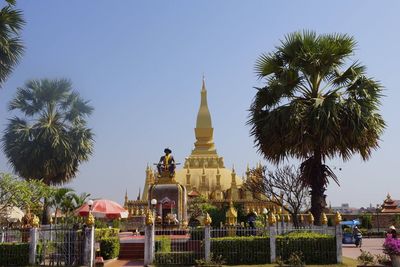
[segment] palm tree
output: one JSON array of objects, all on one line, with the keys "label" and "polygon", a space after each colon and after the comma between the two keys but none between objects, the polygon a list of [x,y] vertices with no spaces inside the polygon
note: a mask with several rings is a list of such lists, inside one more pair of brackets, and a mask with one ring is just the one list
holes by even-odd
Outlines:
[{"label": "palm tree", "polygon": [[379,148],[378,141],[385,127],[385,123],[378,111],[380,102],[382,87],[378,82],[366,76],[365,72],[366,68],[358,62],[350,63],[349,58],[354,52],[356,41],[346,34],[332,34],[318,35],[314,32],[305,31],[288,34],[274,52],[261,55],[256,62],[255,69],[259,78],[265,80],[265,86],[258,89],[250,109],[250,117],[248,122],[251,126],[251,134],[259,151],[272,163],[279,164],[291,156],[302,161],[300,168],[303,185],[310,188],[312,212],[316,220],[316,224],[320,224],[320,216],[325,203],[325,190],[330,178],[338,182],[337,175],[325,164],[328,159],[339,157],[346,161],[354,154],[360,154],[363,160],[369,159],[373,150]]},{"label": "palm tree", "polygon": [[70,197],[70,193],[73,193],[73,189],[69,188],[56,188],[53,193],[49,201],[49,203],[54,209],[55,207],[55,219],[54,223],[57,224],[58,215],[59,211],[64,211],[65,209],[64,207],[66,202],[68,202]]},{"label": "palm tree", "polygon": [[22,27],[25,23],[21,11],[14,9],[15,1],[13,0],[8,0],[6,5],[0,10],[0,88],[5,81],[19,61],[21,57],[24,50],[24,47],[20,38],[20,32]]},{"label": "palm tree", "polygon": [[86,119],[92,112],[93,108],[76,93],[72,89],[72,85],[70,81],[63,79],[50,80],[43,79],[26,81],[25,87],[18,88],[16,97],[10,102],[9,109],[19,111],[25,118],[15,116],[10,119],[2,139],[3,150],[8,160],[16,173],[26,179],[38,179],[49,185],[60,185],[71,180],[76,175],[80,163],[88,160],[93,151],[93,133],[87,126]]}]

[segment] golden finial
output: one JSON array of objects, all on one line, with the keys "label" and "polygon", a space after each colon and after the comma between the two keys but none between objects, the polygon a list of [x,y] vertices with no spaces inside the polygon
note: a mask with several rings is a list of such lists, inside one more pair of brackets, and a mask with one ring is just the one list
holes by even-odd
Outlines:
[{"label": "golden finial", "polygon": [[308,214],[308,221],[310,225],[311,223],[311,226],[314,222],[314,217],[310,211]]},{"label": "golden finial", "polygon": [[188,226],[188,222],[185,220],[183,220],[182,222],[182,226],[185,230]]},{"label": "golden finial", "polygon": [[148,225],[153,225],[154,221],[153,212],[149,209],[147,212],[145,220],[147,226]]},{"label": "golden finial", "polygon": [[86,225],[90,227],[94,225],[95,223],[95,219],[92,213],[90,211],[89,213],[86,220]]},{"label": "golden finial", "polygon": [[279,215],[282,214],[282,209],[283,208],[279,207],[278,212]]},{"label": "golden finial", "polygon": [[211,225],[212,221],[212,220],[209,214],[207,212],[204,218],[204,225],[208,225],[207,226]]},{"label": "golden finial", "polygon": [[39,226],[39,219],[35,214],[32,219],[31,226],[34,228],[38,228]]},{"label": "golden finial", "polygon": [[299,220],[302,224],[304,221],[304,219],[303,214],[300,214]]},{"label": "golden finial", "polygon": [[323,212],[321,215],[321,221],[322,225],[327,225],[328,221],[326,214]]},{"label": "golden finial", "polygon": [[335,215],[335,224],[338,225],[339,225],[342,220],[341,214],[340,214],[338,210]]},{"label": "golden finial", "polygon": [[275,217],[277,222],[280,222],[281,220],[281,216],[278,214],[276,214]]},{"label": "golden finial", "polygon": [[273,212],[270,212],[268,217],[268,221],[270,225],[274,225],[276,222],[277,221],[275,216]]}]

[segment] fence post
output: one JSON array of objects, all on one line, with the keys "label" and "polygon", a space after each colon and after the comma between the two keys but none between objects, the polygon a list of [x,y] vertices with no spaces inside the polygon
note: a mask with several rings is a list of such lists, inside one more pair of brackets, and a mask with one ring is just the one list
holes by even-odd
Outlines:
[{"label": "fence post", "polygon": [[144,265],[145,266],[151,265],[152,264],[154,260],[155,250],[155,225],[153,216],[153,212],[149,209],[146,215],[145,236]]},{"label": "fence post", "polygon": [[33,227],[30,230],[30,235],[29,252],[29,264],[31,265],[35,265],[36,253],[37,248],[38,232],[37,228]]},{"label": "fence post", "polygon": [[276,239],[277,229],[275,225],[276,221],[276,218],[273,212],[271,212],[268,216],[269,227],[270,245],[270,257],[271,263],[274,263],[276,260]]},{"label": "fence post", "polygon": [[211,245],[210,247],[211,240],[210,225],[205,225],[205,229],[204,227],[205,232],[204,236],[205,248],[205,258],[206,262],[209,262],[211,260],[211,256],[210,252]]},{"label": "fence post", "polygon": [[336,249],[337,259],[337,263],[342,263],[342,229],[340,224],[339,224],[335,226],[336,238]]},{"label": "fence post", "polygon": [[335,217],[335,231],[336,243],[336,247],[337,263],[342,263],[342,228],[340,223],[342,219],[340,213],[338,212],[336,212]]},{"label": "fence post", "polygon": [[93,267],[94,265],[94,241],[95,233],[94,226],[92,226],[85,229],[85,233],[84,253],[85,257],[84,258],[84,263],[86,266]]}]

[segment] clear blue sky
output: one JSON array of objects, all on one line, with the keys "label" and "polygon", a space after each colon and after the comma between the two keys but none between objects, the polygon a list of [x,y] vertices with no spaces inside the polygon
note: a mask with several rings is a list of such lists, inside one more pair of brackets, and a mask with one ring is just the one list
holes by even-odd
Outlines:
[{"label": "clear blue sky", "polygon": [[[22,33],[27,50],[21,62],[0,93],[0,129],[2,132],[10,115],[5,107],[15,94],[16,88],[29,79],[65,77],[71,79],[75,87],[85,99],[89,99],[95,110],[89,122],[96,135],[95,152],[90,161],[82,165],[78,176],[68,185],[80,192],[91,192],[94,197],[103,197],[122,202],[126,188],[132,199],[143,185],[146,164],[156,162],[166,146],[172,147],[176,160],[182,163],[193,147],[195,121],[199,105],[202,73],[205,74],[217,150],[230,168],[234,164],[239,174],[243,173],[247,163],[253,165],[263,158],[254,150],[247,123],[248,109],[255,92],[253,86],[260,85],[253,72],[254,62],[261,53],[271,51],[286,34],[297,30],[308,29],[323,33],[341,32],[354,36],[359,44],[354,57],[367,66],[369,75],[381,81],[386,88],[381,111],[388,125],[382,138],[381,147],[368,162],[362,162],[357,154],[349,163],[336,160],[327,163],[343,169],[337,172],[342,186],[330,185],[327,192],[329,201],[335,206],[345,202],[357,207],[380,203],[389,191],[395,199],[400,199],[399,159],[400,143],[399,109],[400,97],[398,82],[400,56],[399,52],[400,1],[395,1],[140,1],[20,1],[17,5],[23,10],[27,24]],[[0,154],[0,171],[12,171],[3,154]]]}]

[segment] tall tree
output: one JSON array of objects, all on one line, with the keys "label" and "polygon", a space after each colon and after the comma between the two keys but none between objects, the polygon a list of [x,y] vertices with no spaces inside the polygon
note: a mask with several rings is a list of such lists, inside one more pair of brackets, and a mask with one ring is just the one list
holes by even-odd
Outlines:
[{"label": "tall tree", "polygon": [[12,71],[19,61],[22,55],[24,48],[20,37],[20,33],[22,28],[25,23],[21,11],[14,8],[15,4],[15,0],[8,0],[5,5],[0,11],[0,89]]},{"label": "tall tree", "polygon": [[354,154],[360,154],[364,161],[371,156],[372,150],[377,149],[379,139],[385,127],[385,123],[378,111],[380,102],[382,87],[378,82],[366,76],[366,67],[357,62],[348,62],[357,44],[352,37],[344,34],[329,34],[319,35],[311,31],[290,33],[273,52],[261,55],[254,66],[258,77],[265,81],[265,86],[258,89],[250,109],[250,118],[248,122],[252,127],[251,132],[259,151],[272,163],[279,164],[290,156],[301,160],[301,179],[305,186],[311,187],[311,210],[316,220],[316,224],[320,224],[320,216],[325,203],[325,190],[330,178],[338,182],[336,175],[325,163],[329,159],[337,157],[347,160]]},{"label": "tall tree", "polygon": [[29,80],[23,88],[18,88],[16,97],[10,102],[9,109],[19,111],[24,117],[14,117],[10,119],[3,136],[2,143],[4,152],[15,172],[25,179],[38,179],[49,185],[60,185],[71,180],[76,175],[80,163],[88,160],[93,151],[93,133],[87,126],[86,118],[90,115],[93,109],[87,102],[81,98],[77,92],[73,91],[71,82],[65,79],[59,79],[53,80],[43,79],[41,80]]}]

